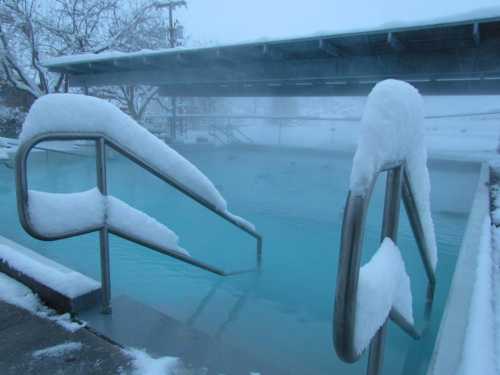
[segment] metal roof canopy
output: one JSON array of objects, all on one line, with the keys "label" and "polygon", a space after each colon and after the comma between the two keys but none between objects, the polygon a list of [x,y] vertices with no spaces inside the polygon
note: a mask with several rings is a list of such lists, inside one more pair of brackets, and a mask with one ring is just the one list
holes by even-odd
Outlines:
[{"label": "metal roof canopy", "polygon": [[500,17],[440,24],[339,34],[191,49],[184,48],[123,54],[86,55],[78,58],[56,60],[46,65],[51,71],[69,74],[71,86],[129,85],[138,84],[161,86],[161,94],[168,96],[218,96],[233,97],[256,96],[322,96],[365,95],[377,81],[387,78],[395,78],[405,80],[417,87],[423,94],[500,94]]}]

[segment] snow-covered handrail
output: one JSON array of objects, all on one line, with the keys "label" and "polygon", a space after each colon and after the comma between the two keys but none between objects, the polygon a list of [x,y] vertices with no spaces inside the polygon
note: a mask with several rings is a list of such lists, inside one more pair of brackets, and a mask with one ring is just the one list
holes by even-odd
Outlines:
[{"label": "snow-covered handrail", "polygon": [[[363,119],[365,128],[355,155],[350,187],[344,212],[335,299],[333,334],[335,349],[340,358],[347,362],[356,362],[370,342],[369,374],[378,374],[382,364],[383,337],[388,317],[413,338],[419,339],[428,326],[435,287],[435,268],[437,260],[435,253],[435,240],[428,202],[421,201],[428,198],[429,191],[425,149],[419,136],[422,117],[420,97],[414,88],[406,83],[390,80],[379,83],[370,94]],[[395,245],[399,219],[399,207],[402,198],[426,273],[428,284],[423,327],[418,331],[413,320],[409,282],[399,250]],[[369,263],[361,269],[360,265],[366,216],[373,188],[378,177],[383,172],[387,172],[386,190],[381,240],[382,245]],[[364,313],[364,318],[377,320],[366,325],[359,316]],[[377,300],[373,304],[363,299],[368,297]],[[414,190],[422,188],[422,182],[425,188],[416,195]],[[392,290],[376,290],[379,285]],[[420,156],[415,152],[424,152]]]},{"label": "snow-covered handrail", "polygon": [[[209,180],[193,165],[137,124],[130,118],[114,107],[95,98],[73,95],[49,95],[38,100],[32,107],[24,125],[20,143],[16,156],[16,187],[18,210],[21,223],[26,232],[37,239],[49,241],[72,237],[100,231],[103,302],[103,311],[110,311],[110,290],[108,232],[159,252],[221,276],[227,276],[252,271],[248,270],[233,272],[228,272],[195,259],[177,245],[177,236],[160,223],[117,199],[107,195],[106,160],[106,147],[110,147],[147,171],[194,200],[220,217],[256,239],[257,267],[261,266],[262,238],[256,231],[252,224],[229,212],[225,201]],[[75,194],[56,194],[28,191],[27,162],[30,151],[42,142],[80,140],[94,141],[96,145],[97,189]],[[60,203],[71,198],[83,198],[88,202],[97,202],[94,209],[79,205],[82,210],[87,212],[87,219],[75,224],[60,223],[60,228],[54,231],[43,227],[43,220],[34,220],[30,205],[38,204],[41,211],[49,212],[55,208],[54,216],[62,212]],[[147,225],[156,227],[162,232],[164,241],[152,238],[150,229],[148,233],[139,233],[132,228],[133,224],[119,219],[124,210],[136,220],[147,221]],[[72,121],[72,110],[83,112],[87,116],[77,117]],[[103,125],[106,120],[115,122],[120,128]],[[99,121],[103,124],[102,131],[96,131],[99,127]],[[54,103],[64,108],[54,108]],[[120,131],[127,133],[128,137],[123,135]],[[94,119],[86,117],[94,115]],[[78,130],[80,124],[83,130]]]},{"label": "snow-covered handrail", "polygon": [[[97,155],[98,185],[101,195],[107,196],[106,185],[105,146],[108,146],[154,175],[183,193],[256,239],[257,243],[257,266],[260,265],[262,246],[262,237],[239,218],[225,211],[219,209],[208,201],[174,179],[149,164],[138,155],[120,145],[102,133],[86,133],[64,132],[56,133],[52,132],[38,135],[25,141],[19,146],[16,157],[16,186],[18,210],[21,224],[28,234],[38,239],[48,241],[57,240],[72,237],[103,230],[125,239],[172,257],[221,276],[228,276],[252,271],[248,270],[228,272],[195,259],[179,249],[172,249],[172,246],[166,246],[154,241],[122,229],[121,227],[107,221],[98,221],[92,224],[58,233],[42,233],[33,222],[30,212],[29,203],[30,190],[28,190],[27,167],[27,162],[30,151],[39,143],[48,141],[88,140],[96,142]],[[103,269],[107,266],[102,263]],[[105,287],[103,282],[103,292]]]}]

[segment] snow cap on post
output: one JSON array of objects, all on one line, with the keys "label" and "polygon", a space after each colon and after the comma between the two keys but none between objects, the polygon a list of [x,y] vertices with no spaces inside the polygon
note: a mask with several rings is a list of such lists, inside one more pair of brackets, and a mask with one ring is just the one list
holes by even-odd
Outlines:
[{"label": "snow cap on post", "polygon": [[430,179],[427,167],[427,153],[424,136],[424,119],[423,100],[417,89],[405,82],[392,79],[388,79],[378,83],[369,94],[362,118],[362,131],[354,158],[350,179],[350,189],[353,195],[365,195],[368,191],[373,180],[384,165],[404,162],[425,234],[425,238],[432,267],[436,269],[437,259],[437,252],[435,235],[430,206]]},{"label": "snow cap on post", "polygon": [[[403,162],[416,157],[426,163],[426,154],[424,142],[423,119],[423,101],[417,90],[406,82],[390,79],[379,82],[369,94],[362,118],[362,131],[354,158],[350,181],[350,188],[353,193],[361,195],[365,194],[378,171],[386,164],[396,162]],[[414,155],[424,151],[423,155]]]}]

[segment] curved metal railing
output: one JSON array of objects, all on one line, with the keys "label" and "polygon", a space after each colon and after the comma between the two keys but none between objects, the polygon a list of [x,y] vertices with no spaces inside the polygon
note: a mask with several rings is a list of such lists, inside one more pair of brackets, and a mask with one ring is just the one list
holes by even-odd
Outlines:
[{"label": "curved metal railing", "polygon": [[[117,236],[192,265],[221,276],[229,276],[254,271],[260,267],[262,252],[262,239],[261,235],[216,206],[174,178],[166,174],[128,148],[121,145],[103,133],[55,132],[50,132],[38,135],[20,145],[16,157],[16,188],[18,212],[22,226],[28,234],[40,240],[49,241],[62,239],[99,231],[100,243],[102,295],[103,312],[111,312],[110,296],[109,243],[108,234],[111,233]],[[29,200],[29,195],[27,173],[27,162],[30,151],[38,144],[45,141],[72,141],[78,140],[95,141],[96,147],[96,158],[97,180],[98,189],[102,195],[107,195],[106,148],[108,146],[160,179],[189,197],[225,220],[256,239],[256,269],[227,272],[219,268],[200,261],[190,256],[180,252],[144,239],[140,239],[122,230],[118,227],[105,224],[79,230],[67,232],[59,235],[48,235],[39,232],[31,222],[28,210]]]},{"label": "curved metal railing", "polygon": [[[408,321],[394,309],[390,310],[389,318],[414,339],[419,339],[425,332],[429,324],[436,280],[435,273],[428,255],[427,243],[421,219],[416,204],[409,178],[403,162],[383,167],[371,183],[366,195],[356,195],[349,191],[345,208],[343,221],[335,298],[333,333],[334,344],[336,352],[343,361],[352,363],[358,360],[362,354],[357,352],[354,343],[355,325],[358,283],[366,216],[373,188],[380,172],[386,171],[387,175],[381,241],[388,236],[396,244],[399,220],[400,202],[402,198],[419,251],[426,273],[428,283],[423,326],[419,329],[413,324]],[[373,375],[380,374],[382,366],[382,359],[386,322],[372,339],[370,343],[367,374]]]}]

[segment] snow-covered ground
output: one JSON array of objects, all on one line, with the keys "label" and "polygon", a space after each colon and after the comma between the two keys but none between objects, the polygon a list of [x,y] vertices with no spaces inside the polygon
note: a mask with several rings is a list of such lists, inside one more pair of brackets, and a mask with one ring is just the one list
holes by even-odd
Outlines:
[{"label": "snow-covered ground", "polygon": [[37,295],[33,293],[30,289],[2,273],[0,273],[0,299],[8,303],[29,311],[35,315],[53,321],[64,328],[71,332],[73,332],[84,327],[84,324],[72,321],[70,315],[68,314],[59,315],[53,310],[42,304]]}]

